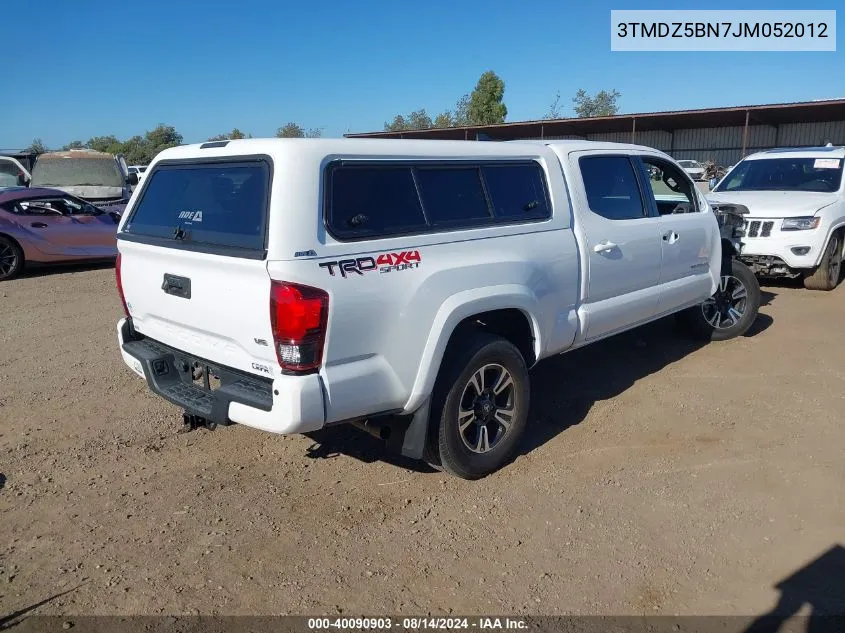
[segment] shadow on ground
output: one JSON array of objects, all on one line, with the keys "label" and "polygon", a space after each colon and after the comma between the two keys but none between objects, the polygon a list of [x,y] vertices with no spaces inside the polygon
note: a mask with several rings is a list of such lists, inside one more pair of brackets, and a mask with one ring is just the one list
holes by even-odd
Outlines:
[{"label": "shadow on ground", "polygon": [[114,268],[115,264],[113,258],[109,260],[52,264],[28,264],[15,279],[33,278],[51,275],[79,273],[82,272]]},{"label": "shadow on ground", "polygon": [[837,544],[814,560],[779,582],[775,587],[780,591],[780,597],[776,605],[768,612],[759,617],[746,629],[744,633],[778,633],[785,630],[786,621],[794,617],[807,604],[812,612],[806,618],[806,633],[840,633],[845,630],[845,547]]},{"label": "shadow on ground", "polygon": [[[612,337],[540,363],[532,373],[531,393],[532,401],[528,430],[522,445],[523,455],[541,446],[560,433],[584,420],[595,402],[611,399],[621,394],[637,382],[676,362],[708,344],[728,345],[732,342],[709,343],[693,340],[681,333],[673,318],[665,318],[653,323]],[[755,336],[769,327],[773,321],[768,315],[760,314],[745,336]],[[774,293],[765,293],[764,301],[768,304],[774,297]]]},{"label": "shadow on ground", "polygon": [[[569,428],[584,420],[595,402],[616,397],[640,380],[677,361],[708,344],[728,345],[732,342],[710,343],[693,340],[680,331],[674,318],[669,317],[539,363],[531,372],[531,406],[528,428],[523,439],[521,453],[526,454],[541,446]],[[319,459],[331,458],[343,454],[368,463],[380,460],[415,472],[435,472],[421,462],[404,458],[387,449],[383,442],[353,427],[343,425],[308,434],[315,442],[308,450],[308,457]],[[770,316],[760,313],[754,324],[744,336],[749,337],[758,335],[774,323]],[[769,305],[777,294],[763,290],[761,306]]]}]

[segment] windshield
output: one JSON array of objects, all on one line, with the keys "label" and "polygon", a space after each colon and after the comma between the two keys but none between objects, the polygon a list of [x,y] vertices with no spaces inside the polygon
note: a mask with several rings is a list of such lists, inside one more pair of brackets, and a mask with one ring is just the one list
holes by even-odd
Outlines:
[{"label": "windshield", "polygon": [[81,157],[79,158],[55,158],[38,160],[33,168],[32,181],[32,186],[97,186],[124,187],[124,179],[114,158],[99,158]]},{"label": "windshield", "polygon": [[746,159],[735,166],[714,191],[789,191],[834,192],[839,189],[842,176],[842,158],[797,158]]},{"label": "windshield", "polygon": [[688,160],[680,160],[682,161],[678,161],[679,165],[680,165],[685,168],[697,168],[701,166],[696,161]]}]

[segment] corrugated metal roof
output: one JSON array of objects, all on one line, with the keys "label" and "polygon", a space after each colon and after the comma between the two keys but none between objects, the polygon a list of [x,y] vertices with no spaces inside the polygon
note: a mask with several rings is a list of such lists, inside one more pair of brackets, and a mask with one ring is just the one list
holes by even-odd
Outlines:
[{"label": "corrugated metal roof", "polygon": [[483,126],[473,126],[392,132],[347,133],[345,137],[474,139],[477,133],[486,134],[495,139],[508,140],[528,137],[537,138],[553,136],[624,133],[630,134],[635,127],[637,132],[733,126],[744,126],[747,114],[751,125],[776,125],[801,121],[834,121],[845,120],[845,99],[739,106],[690,110],[635,113],[614,116],[513,122]]}]

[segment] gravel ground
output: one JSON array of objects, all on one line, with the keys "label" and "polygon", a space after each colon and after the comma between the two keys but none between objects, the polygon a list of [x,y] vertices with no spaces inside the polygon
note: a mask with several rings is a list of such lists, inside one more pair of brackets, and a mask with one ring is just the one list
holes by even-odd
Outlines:
[{"label": "gravel ground", "polygon": [[543,363],[533,371],[531,429],[522,454],[511,466],[479,482],[465,482],[383,453],[375,439],[349,428],[313,436],[276,436],[238,426],[180,434],[181,411],[156,397],[121,363],[113,328],[121,312],[110,268],[46,270],[0,286],[0,616],[44,602],[32,614],[447,614],[760,614],[782,597],[776,585],[818,557],[836,564],[809,567],[810,583],[793,582],[802,601],[845,612],[845,569],[838,544],[845,543],[843,377],[837,342],[845,341],[845,289],[818,294],[792,286],[765,287],[763,314],[749,337],[702,347],[683,338],[667,320]]}]

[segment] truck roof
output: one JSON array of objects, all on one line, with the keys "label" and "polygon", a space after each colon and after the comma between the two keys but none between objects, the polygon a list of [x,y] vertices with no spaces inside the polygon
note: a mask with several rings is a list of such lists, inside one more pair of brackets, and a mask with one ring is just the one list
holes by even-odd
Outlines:
[{"label": "truck roof", "polygon": [[236,156],[265,154],[275,158],[295,152],[297,157],[321,160],[336,154],[349,155],[396,157],[440,157],[444,156],[467,157],[491,157],[536,155],[540,146],[556,146],[568,151],[605,149],[610,150],[631,149],[657,151],[653,148],[635,145],[595,141],[571,140],[530,140],[505,142],[420,139],[377,139],[367,138],[305,139],[301,138],[269,139],[254,138],[225,141],[216,141],[179,146],[162,151],[155,160],[192,159],[207,156]]}]

